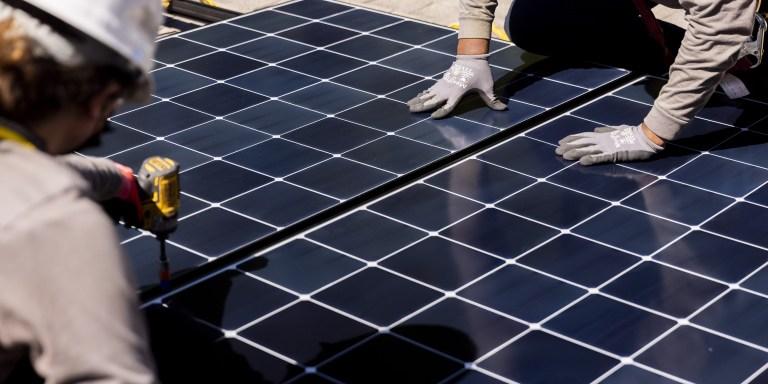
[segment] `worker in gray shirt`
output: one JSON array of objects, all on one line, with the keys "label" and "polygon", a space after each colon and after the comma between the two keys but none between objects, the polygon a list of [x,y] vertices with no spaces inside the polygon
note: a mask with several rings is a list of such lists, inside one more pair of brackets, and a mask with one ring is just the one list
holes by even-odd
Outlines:
[{"label": "worker in gray shirt", "polygon": [[[750,41],[758,20],[765,20],[756,12],[759,5],[755,0],[654,0],[593,0],[583,1],[561,0],[513,0],[505,25],[512,42],[527,51],[548,56],[582,59],[632,70],[660,73],[668,72],[669,80],[661,90],[652,108],[643,121],[629,122],[625,125],[597,128],[593,131],[568,136],[560,141],[556,153],[568,160],[578,160],[582,165],[644,160],[663,150],[666,142],[675,138],[692,120],[708,101],[718,86],[726,80],[733,81],[740,87],[767,86],[754,83],[745,85],[729,74],[743,68],[745,44]],[[460,0],[459,35],[456,61],[437,83],[407,102],[412,113],[434,110],[432,118],[447,116],[465,94],[476,92],[493,109],[504,109],[505,105],[494,96],[493,81],[488,63],[489,41],[497,0]],[[650,10],[656,3],[685,11],[686,29],[658,22]],[[745,89],[736,93],[742,95],[750,91]],[[753,71],[764,70],[763,65]]]},{"label": "worker in gray shirt", "polygon": [[[114,224],[93,197],[128,197],[135,186],[130,182],[106,183],[106,189],[93,188],[71,164],[83,164],[79,159],[54,156],[73,151],[101,131],[110,115],[121,99],[147,102],[151,93],[149,77],[162,10],[160,1],[4,0],[0,4],[0,181],[0,339],[0,382],[30,382],[18,376],[19,362],[29,361],[37,375],[48,383],[124,383],[145,384],[158,382],[153,360],[148,345],[145,320],[139,310],[134,280],[118,240]],[[116,167],[118,174],[133,182],[131,171]]]}]

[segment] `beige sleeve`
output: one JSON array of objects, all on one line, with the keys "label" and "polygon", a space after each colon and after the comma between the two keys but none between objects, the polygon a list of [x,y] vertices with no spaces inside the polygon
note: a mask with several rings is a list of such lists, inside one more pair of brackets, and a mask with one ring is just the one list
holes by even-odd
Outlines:
[{"label": "beige sleeve", "polygon": [[492,32],[492,23],[494,19],[494,13],[498,4],[498,0],[460,0],[459,5],[459,38],[475,38],[490,39]]},{"label": "beige sleeve", "polygon": [[700,0],[685,0],[680,2],[685,11],[688,24],[681,47],[669,72],[669,81],[662,89],[651,110],[644,120],[647,126],[655,133],[665,139],[673,139],[694,117],[709,100],[716,89],[724,73],[736,62],[739,51],[751,32],[756,4],[753,0],[736,0],[722,1]]},{"label": "beige sleeve", "polygon": [[35,210],[0,234],[0,324],[0,345],[28,346],[33,366],[48,384],[147,384],[156,383],[154,365],[148,346],[144,320],[138,306],[134,281],[114,230],[114,226],[95,203],[81,196],[78,191],[72,190],[37,206]]},{"label": "beige sleeve", "polygon": [[123,177],[115,162],[107,158],[88,157],[75,154],[58,155],[54,158],[57,162],[74,170],[87,182],[91,189],[92,197],[97,201],[104,201],[116,196],[120,190],[123,181]]}]

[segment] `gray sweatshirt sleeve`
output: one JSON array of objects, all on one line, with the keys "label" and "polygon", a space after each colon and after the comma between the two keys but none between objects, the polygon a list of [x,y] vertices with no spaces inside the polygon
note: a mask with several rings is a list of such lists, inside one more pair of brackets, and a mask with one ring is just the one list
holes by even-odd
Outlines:
[{"label": "gray sweatshirt sleeve", "polygon": [[751,32],[756,4],[754,0],[733,0],[723,1],[701,0],[684,0],[679,3],[685,11],[688,24],[682,44],[669,73],[669,81],[662,89],[651,110],[644,120],[647,126],[659,136],[667,140],[672,139],[687,125],[708,101],[717,87],[726,70],[736,62],[741,46],[748,38]]},{"label": "gray sweatshirt sleeve", "polygon": [[460,0],[459,5],[459,38],[474,38],[491,39],[492,25],[495,10],[498,4],[498,0]]},{"label": "gray sweatshirt sleeve", "polygon": [[86,157],[75,154],[68,154],[66,155],[60,155],[55,157],[56,161],[61,164],[69,167],[77,172],[87,182],[90,187],[91,197],[97,201],[104,201],[116,196],[120,190],[123,180],[123,176],[114,161],[104,158]]}]

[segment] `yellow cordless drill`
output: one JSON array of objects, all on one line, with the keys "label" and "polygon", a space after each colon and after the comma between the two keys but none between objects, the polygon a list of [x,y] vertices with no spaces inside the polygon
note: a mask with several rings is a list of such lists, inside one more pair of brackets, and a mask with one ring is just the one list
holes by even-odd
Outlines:
[{"label": "yellow cordless drill", "polygon": [[125,226],[135,227],[152,233],[160,242],[160,288],[167,288],[170,283],[170,266],[165,251],[165,241],[170,233],[175,230],[178,219],[180,202],[179,179],[179,164],[167,157],[153,156],[143,161],[136,178],[140,208],[140,216],[132,215],[121,215]]},{"label": "yellow cordless drill", "polygon": [[160,282],[161,288],[167,288],[170,281],[170,269],[165,247],[165,241],[170,233],[176,229],[180,203],[179,166],[175,161],[164,157],[154,156],[144,160],[138,173],[137,178],[142,215],[135,226],[154,234],[161,244],[160,259]]}]

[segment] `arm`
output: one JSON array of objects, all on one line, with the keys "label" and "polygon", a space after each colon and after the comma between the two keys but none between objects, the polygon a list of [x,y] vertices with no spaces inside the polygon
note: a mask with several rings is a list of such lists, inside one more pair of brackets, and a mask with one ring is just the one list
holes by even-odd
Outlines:
[{"label": "arm", "polygon": [[490,109],[503,110],[507,108],[505,103],[498,100],[494,93],[493,84],[493,79],[488,61],[489,44],[493,14],[497,4],[496,0],[460,0],[460,26],[456,60],[437,83],[432,86],[407,102],[410,112],[423,112],[436,109],[430,117],[437,119],[449,115],[463,97],[470,93],[476,93]]},{"label": "arm", "polygon": [[663,87],[647,117],[637,126],[600,127],[591,132],[570,135],[559,141],[555,152],[567,160],[578,160],[583,166],[602,163],[646,160],[663,149],[665,141],[673,139],[708,102],[726,71],[736,63],[740,49],[751,34],[756,3],[751,0],[682,0],[681,4],[687,13],[688,25],[681,47],[669,72],[669,82]]},{"label": "arm", "polygon": [[112,225],[98,206],[74,189],[70,189],[41,203],[13,225],[13,230],[0,236],[0,246],[4,251],[0,276],[0,320],[3,326],[0,332],[0,342],[4,345],[28,345],[31,360],[37,372],[51,383],[146,384],[155,383],[154,366],[146,340],[144,320],[138,308],[135,285]]},{"label": "arm", "polygon": [[459,39],[481,39],[490,40],[492,31],[492,25],[495,10],[498,4],[498,0],[459,0]]},{"label": "arm", "polygon": [[685,0],[680,3],[687,13],[688,25],[679,51],[669,73],[669,81],[662,89],[651,110],[644,120],[648,128],[661,139],[671,140],[686,126],[709,100],[724,74],[736,61],[741,47],[751,34],[756,3],[752,0],[713,1],[709,0]]},{"label": "arm", "polygon": [[474,55],[487,54],[489,51],[489,43],[492,31],[492,24],[494,17],[494,13],[498,3],[497,0],[460,0],[459,5],[459,38],[457,46],[457,54],[462,55]]},{"label": "arm", "polygon": [[[86,157],[75,154],[68,154],[66,155],[60,155],[55,157],[56,161],[74,170],[83,177],[91,188],[93,198],[97,201],[104,201],[117,196],[123,188],[125,188],[124,184],[133,178],[130,169],[125,170],[126,167],[105,158]],[[125,175],[127,171],[130,178]]]}]

